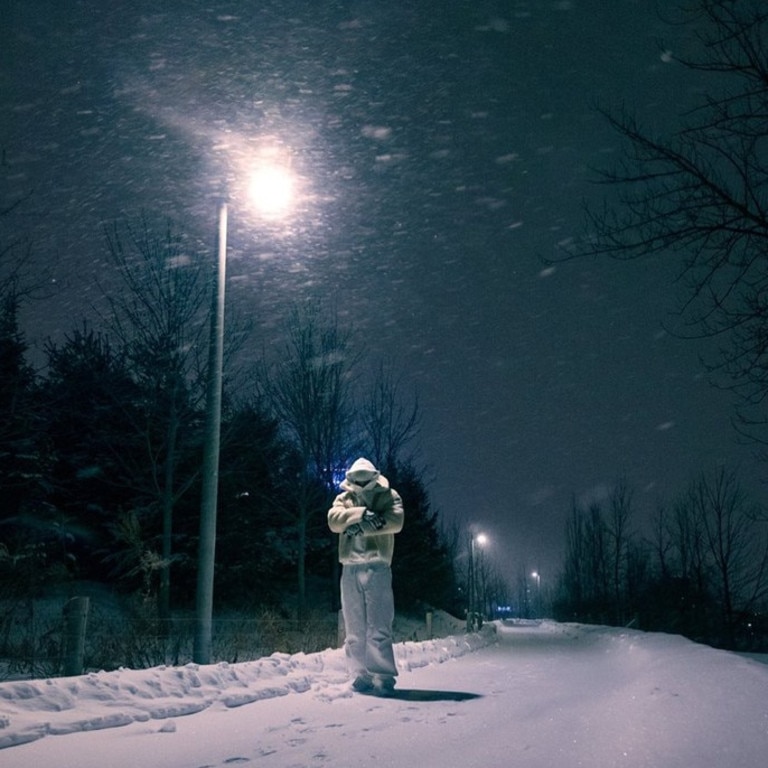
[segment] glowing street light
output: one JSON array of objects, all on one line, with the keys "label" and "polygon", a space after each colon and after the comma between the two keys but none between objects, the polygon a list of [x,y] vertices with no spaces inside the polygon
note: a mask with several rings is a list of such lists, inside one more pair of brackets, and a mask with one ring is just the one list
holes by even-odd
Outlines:
[{"label": "glowing street light", "polygon": [[539,614],[541,613],[541,575],[536,571],[531,572],[531,577],[535,580],[537,585],[536,598],[536,617],[540,618]]},{"label": "glowing street light", "polygon": [[278,165],[266,164],[257,168],[252,175],[249,186],[249,196],[259,213],[266,218],[272,219],[282,217],[290,209],[294,196],[294,178],[289,169]]},{"label": "glowing street light", "polygon": [[[215,271],[207,379],[205,435],[203,460],[196,607],[196,625],[192,660],[200,664],[210,664],[212,638],[213,595],[221,422],[226,268],[228,216],[228,202],[221,202],[218,208],[217,267]],[[282,218],[291,209],[294,193],[294,181],[289,169],[274,164],[263,164],[257,168],[251,180],[249,195],[258,212],[266,219]]]},{"label": "glowing street light", "polygon": [[470,533],[469,545],[468,588],[467,627],[467,633],[472,632],[477,627],[479,630],[481,623],[477,603],[477,583],[475,561],[475,545],[484,546],[488,543],[488,537],[483,533],[474,534]]}]

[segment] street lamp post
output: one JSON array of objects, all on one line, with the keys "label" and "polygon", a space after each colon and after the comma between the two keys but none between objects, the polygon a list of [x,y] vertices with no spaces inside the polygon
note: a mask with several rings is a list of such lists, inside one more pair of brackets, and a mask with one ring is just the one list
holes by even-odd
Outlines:
[{"label": "street lamp post", "polygon": [[487,537],[481,533],[476,535],[471,533],[469,541],[468,587],[467,628],[468,633],[474,631],[478,616],[477,595],[477,584],[475,560],[475,547],[476,543],[482,546],[487,542]]},{"label": "street lamp post", "polygon": [[221,422],[225,293],[226,273],[227,225],[228,210],[226,202],[221,202],[218,209],[218,222],[217,267],[215,273],[209,349],[204,452],[203,456],[196,608],[196,624],[193,653],[193,660],[200,664],[209,664],[211,655],[214,571]]},{"label": "street lamp post", "polygon": [[536,582],[537,587],[536,592],[536,618],[540,618],[541,608],[541,575],[536,571],[531,572],[531,576]]},{"label": "street lamp post", "polygon": [[[209,664],[211,659],[217,506],[221,425],[225,299],[228,211],[227,203],[223,201],[218,206],[217,263],[214,280],[209,348],[204,448],[202,475],[195,629],[193,659],[197,664]],[[295,195],[294,186],[295,178],[289,168],[275,162],[268,155],[252,174],[248,194],[262,218],[274,221],[282,218],[289,210]]]},{"label": "street lamp post", "polygon": [[466,629],[467,633],[471,633],[474,628],[474,618],[473,614],[474,606],[474,598],[473,594],[474,588],[474,536],[470,533],[469,542],[469,549],[468,576]]}]

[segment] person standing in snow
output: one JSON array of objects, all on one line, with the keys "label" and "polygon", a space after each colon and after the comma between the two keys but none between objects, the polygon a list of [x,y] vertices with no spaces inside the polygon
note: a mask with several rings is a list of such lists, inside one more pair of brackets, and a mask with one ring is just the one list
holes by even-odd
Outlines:
[{"label": "person standing in snow", "polygon": [[328,513],[328,527],[339,536],[338,548],[339,561],[342,565],[341,600],[346,636],[345,649],[351,673],[355,676],[351,687],[358,692],[385,696],[392,695],[397,674],[392,641],[392,626],[394,619],[394,603],[391,568],[395,535],[403,528],[404,514],[401,497],[368,459],[359,458],[349,467],[341,484],[341,492],[335,499]]}]

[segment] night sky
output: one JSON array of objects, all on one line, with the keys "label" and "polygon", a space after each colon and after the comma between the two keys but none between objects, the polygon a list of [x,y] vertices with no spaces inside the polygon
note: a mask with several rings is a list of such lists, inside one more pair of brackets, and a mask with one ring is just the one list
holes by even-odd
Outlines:
[{"label": "night sky", "polygon": [[[373,359],[389,359],[419,395],[423,420],[420,447],[434,503],[448,522],[474,523],[492,537],[492,555],[510,572],[538,569],[546,580],[560,564],[565,520],[574,497],[583,503],[604,498],[620,476],[632,486],[638,526],[657,506],[682,491],[697,472],[725,463],[758,490],[751,448],[736,442],[729,395],[710,387],[698,358],[715,347],[678,339],[663,330],[676,306],[675,264],[659,258],[630,264],[582,259],[549,266],[562,244],[583,234],[583,201],[602,199],[593,169],[609,167],[621,144],[593,107],[625,103],[652,130],[669,131],[706,82],[670,60],[664,51],[691,51],[684,29],[663,24],[646,0],[520,0],[196,1],[4,0],[0,51],[0,146],[4,151],[4,202],[33,191],[15,224],[29,236],[53,297],[25,309],[24,330],[34,351],[98,313],[102,284],[111,282],[103,226],[148,211],[160,220],[169,216],[190,238],[192,253],[213,257],[216,200],[226,189],[231,199],[228,301],[257,321],[252,356],[273,341],[286,311],[296,299],[321,298],[352,322]],[[301,180],[302,201],[290,219],[277,225],[257,221],[242,200],[237,183],[249,157],[266,142],[281,147]]]}]

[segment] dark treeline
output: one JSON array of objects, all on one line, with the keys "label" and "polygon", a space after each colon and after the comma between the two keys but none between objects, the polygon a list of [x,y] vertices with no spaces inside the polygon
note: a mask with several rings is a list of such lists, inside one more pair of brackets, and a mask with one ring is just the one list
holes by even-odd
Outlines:
[{"label": "dark treeline", "polygon": [[607,500],[584,507],[574,502],[567,526],[565,561],[553,610],[558,619],[635,627],[646,630],[679,633],[696,640],[728,649],[768,650],[768,522],[745,494],[736,475],[721,468],[699,476],[670,506],[657,509],[650,535],[640,536],[635,527],[632,491],[624,481],[618,482]]},{"label": "dark treeline", "polygon": [[[674,121],[664,128],[628,100],[598,107],[621,142],[621,152],[596,177],[608,192],[598,205],[587,205],[585,235],[565,247],[568,257],[607,257],[622,261],[658,257],[675,266],[679,301],[670,329],[683,338],[715,340],[711,353],[702,359],[713,383],[734,395],[734,427],[765,457],[768,391],[768,269],[768,169],[766,147],[766,116],[768,109],[768,13],[763,0],[698,0],[665,5],[663,19],[686,43],[669,55],[693,85],[691,102],[682,102]],[[670,630],[725,647],[768,646],[766,619],[766,521],[751,507],[734,475],[718,470],[701,476],[666,509],[658,511],[654,535],[642,541],[632,529],[631,492],[621,483],[608,501],[583,508],[574,504],[568,528],[567,554],[558,607],[560,616],[615,623],[634,622],[643,628]]]},{"label": "dark treeline", "polygon": [[[109,315],[97,329],[81,321],[61,341],[48,343],[39,373],[30,366],[26,341],[18,322],[20,305],[29,299],[15,273],[0,285],[0,557],[0,598],[5,608],[0,631],[9,632],[16,608],[54,588],[95,582],[118,594],[151,605],[161,621],[194,606],[200,509],[200,472],[205,420],[204,378],[209,300],[206,273],[184,257],[184,240],[168,231],[158,237],[144,221],[108,235],[108,248],[120,278],[118,290],[109,290]],[[408,517],[393,568],[401,612],[429,606],[460,612],[453,546],[441,529],[411,447],[418,433],[418,407],[414,396],[406,397],[396,377],[357,354],[353,333],[318,306],[302,306],[286,320],[284,347],[249,371],[237,367],[237,347],[248,334],[240,322],[229,325],[220,463],[215,598],[217,611],[255,611],[270,607],[300,622],[313,612],[337,609],[335,542],[324,521],[343,468],[358,455],[368,455],[404,497]],[[5,253],[5,266],[12,263],[16,253]]]}]

